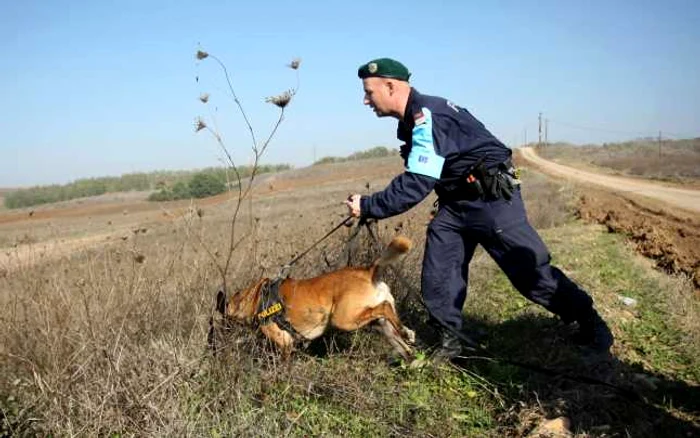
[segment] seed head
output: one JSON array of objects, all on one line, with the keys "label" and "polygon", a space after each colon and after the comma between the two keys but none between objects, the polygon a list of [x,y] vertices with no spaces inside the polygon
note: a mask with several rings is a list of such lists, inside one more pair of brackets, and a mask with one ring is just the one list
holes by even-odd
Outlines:
[{"label": "seed head", "polygon": [[200,93],[199,99],[201,102],[206,104],[208,102],[210,95],[207,93],[202,93],[201,95]]},{"label": "seed head", "polygon": [[275,96],[268,97],[264,100],[268,103],[272,103],[280,108],[284,108],[288,105],[291,100],[293,96],[293,91],[289,90]]},{"label": "seed head", "polygon": [[204,120],[200,117],[198,117],[195,121],[195,132],[198,132],[202,130],[207,128],[207,126]]},{"label": "seed head", "polygon": [[301,62],[301,58],[297,58],[299,57],[295,58],[288,64],[288,67],[294,70],[297,70],[300,66]]},{"label": "seed head", "polygon": [[206,59],[209,55],[206,51],[200,50],[198,50],[196,54],[196,57],[198,60],[202,60]]}]

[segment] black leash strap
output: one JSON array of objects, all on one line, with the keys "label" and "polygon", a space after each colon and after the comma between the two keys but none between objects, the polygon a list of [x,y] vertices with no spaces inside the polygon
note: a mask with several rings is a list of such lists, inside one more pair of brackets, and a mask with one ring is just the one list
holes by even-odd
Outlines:
[{"label": "black leash strap", "polygon": [[624,397],[630,400],[636,401],[640,400],[640,396],[633,391],[604,381],[593,377],[577,374],[571,374],[557,370],[540,366],[532,363],[524,362],[497,356],[493,354],[481,346],[477,345],[463,334],[439,321],[442,326],[447,329],[461,341],[465,345],[468,350],[474,351],[482,355],[481,357],[458,356],[450,362],[458,369],[466,369],[466,361],[473,359],[479,359],[508,364],[549,376],[562,378],[587,384],[603,386],[613,390]]},{"label": "black leash strap", "polygon": [[289,262],[283,266],[278,277],[286,277],[286,273],[296,262],[302,258],[307,254],[320,243],[331,235],[336,231],[350,222],[353,218],[352,216],[348,216],[348,217],[338,224],[332,229],[303,252],[295,257]]},{"label": "black leash strap", "polygon": [[[563,378],[585,384],[603,386],[615,391],[622,396],[632,401],[637,401],[641,400],[640,395],[633,391],[604,381],[593,377],[577,374],[572,374],[530,363],[501,357],[492,353],[485,348],[477,344],[462,333],[446,324],[436,317],[431,315],[440,325],[459,339],[462,343],[466,350],[481,354],[481,357],[467,357],[459,356],[452,361],[452,365],[461,371],[466,370],[466,361],[470,359],[475,359],[488,360],[507,364],[539,373],[550,376]],[[395,270],[398,279],[406,286],[409,291],[413,289],[398,271]],[[375,241],[379,240],[370,230],[370,234]],[[420,302],[425,308],[425,304],[421,298]],[[426,307],[426,311],[430,313]]]}]

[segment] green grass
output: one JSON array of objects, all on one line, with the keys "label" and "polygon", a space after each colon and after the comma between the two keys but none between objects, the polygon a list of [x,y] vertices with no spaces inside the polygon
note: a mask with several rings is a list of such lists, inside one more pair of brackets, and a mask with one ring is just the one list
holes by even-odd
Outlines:
[{"label": "green grass", "polygon": [[[610,389],[541,374],[501,362],[472,357],[462,369],[429,362],[421,367],[389,366],[390,349],[380,335],[368,329],[355,334],[329,334],[286,362],[249,329],[237,328],[226,334],[228,347],[215,358],[204,348],[215,273],[206,267],[207,259],[176,227],[140,236],[141,240],[18,271],[0,279],[4,331],[0,333],[0,436],[360,436],[474,436],[485,437],[526,436],[542,419],[568,416],[578,436],[692,436],[700,418],[700,330],[698,305],[688,281],[663,275],[633,253],[622,237],[572,220],[548,220],[542,213],[542,235],[554,257],[553,262],[591,293],[599,310],[616,334],[615,361],[594,361],[569,343],[570,330],[547,312],[518,295],[492,260],[479,250],[470,267],[470,290],[464,313],[468,324],[487,333],[483,343],[494,355],[564,372],[598,378],[641,394],[642,400],[632,401]],[[399,270],[407,276],[405,284],[387,276],[396,296],[416,300],[410,289],[419,284],[419,254],[414,251]],[[418,211],[404,231],[420,245],[425,213]],[[146,253],[146,263],[134,264],[131,249]],[[620,302],[618,294],[637,299],[637,307],[628,307]],[[530,211],[545,211],[534,196]],[[417,321],[410,327],[427,330]],[[235,279],[243,285],[249,277]]]},{"label": "green grass", "polygon": [[[601,227],[571,223],[543,231],[542,235],[555,256],[554,262],[590,291],[617,338],[614,352],[617,358],[603,373],[567,341],[566,330],[554,317],[520,297],[491,260],[478,254],[471,269],[475,277],[465,311],[466,321],[487,331],[485,345],[496,355],[576,374],[591,375],[637,391],[647,398],[642,402],[630,402],[611,390],[564,379],[548,377],[507,364],[476,359],[467,362],[466,370],[429,362],[424,367],[388,366],[388,347],[376,332],[366,331],[353,335],[335,334],[320,343],[332,343],[330,354],[299,353],[288,363],[280,362],[279,356],[256,337],[230,349],[225,354],[183,367],[169,383],[146,399],[145,394],[169,374],[168,367],[142,387],[126,384],[120,407],[131,421],[106,422],[96,433],[107,436],[162,435],[241,436],[521,436],[545,418],[565,415],[573,419],[576,433],[596,436],[601,429],[611,436],[628,432],[633,436],[667,436],[692,430],[693,422],[698,422],[697,398],[700,369],[693,345],[697,346],[697,334],[684,331],[681,312],[670,312],[679,304],[697,310],[696,301],[679,301],[678,294],[667,295],[669,290],[685,291],[683,282],[657,273],[630,252],[622,237],[606,233]],[[43,424],[38,413],[51,408],[52,402],[40,402],[32,379],[20,376],[13,384],[3,386],[4,436],[23,431],[32,435],[30,426],[49,431],[67,430],[68,423]],[[62,413],[75,421],[89,417],[78,403]],[[617,298],[618,293],[638,299],[637,308],[627,308]],[[230,335],[233,340],[250,335],[245,330]],[[92,383],[73,383],[87,389]],[[160,342],[173,342],[166,337]]]},{"label": "green grass", "polygon": [[[690,423],[676,421],[678,415],[690,415],[676,400],[689,401],[700,378],[697,356],[691,355],[684,341],[690,337],[665,310],[667,304],[659,292],[677,281],[660,276],[633,255],[621,237],[605,233],[600,227],[574,223],[544,231],[543,235],[556,257],[554,261],[590,291],[617,336],[615,351],[618,360],[607,375],[615,384],[644,393],[646,387],[637,387],[638,375],[646,376],[668,391],[645,394],[650,405],[635,405],[607,389],[561,379],[549,380],[540,375],[511,365],[473,360],[466,373],[445,365],[430,364],[416,370],[406,366],[391,368],[384,364],[386,349],[381,340],[373,334],[362,334],[351,337],[349,350],[322,359],[299,354],[288,369],[272,375],[264,371],[247,377],[271,382],[257,416],[266,434],[289,433],[293,436],[511,436],[523,427],[523,418],[537,418],[564,415],[574,418],[578,433],[593,433],[597,430],[630,431],[633,436],[664,436],[662,431],[691,430]],[[582,365],[582,354],[570,345],[561,333],[562,325],[549,315],[520,297],[493,263],[480,257],[475,269],[490,278],[469,299],[465,315],[468,321],[489,329],[487,347],[497,355],[577,374],[599,376],[587,365]],[[623,321],[622,316],[630,311],[615,297],[619,293],[639,299],[633,320]],[[651,406],[657,410],[658,424],[650,423],[643,413]],[[606,411],[621,416],[611,421]],[[673,392],[678,399],[665,398]],[[584,406],[589,412],[576,413]]]}]

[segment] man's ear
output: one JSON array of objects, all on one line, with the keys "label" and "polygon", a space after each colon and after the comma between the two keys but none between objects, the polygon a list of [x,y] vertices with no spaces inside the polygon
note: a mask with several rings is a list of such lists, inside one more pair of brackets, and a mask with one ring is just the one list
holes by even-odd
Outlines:
[{"label": "man's ear", "polygon": [[385,82],[390,96],[393,95],[396,90],[396,87],[394,81],[387,79],[386,82]]}]

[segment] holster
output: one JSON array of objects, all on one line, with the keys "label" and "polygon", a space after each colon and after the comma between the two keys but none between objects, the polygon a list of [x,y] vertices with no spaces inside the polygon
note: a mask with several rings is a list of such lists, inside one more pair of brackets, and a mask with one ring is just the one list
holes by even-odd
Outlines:
[{"label": "holster", "polygon": [[482,163],[473,170],[473,174],[476,180],[481,182],[484,194],[482,199],[489,200],[496,200],[502,198],[509,200],[511,199],[515,188],[512,182],[503,171],[503,162],[496,167],[488,168]]},{"label": "holster", "polygon": [[485,159],[480,159],[473,167],[469,168],[457,182],[445,187],[439,195],[441,199],[448,201],[453,200],[469,200],[471,201],[479,199],[490,200],[495,200],[503,198],[507,200],[512,199],[513,192],[518,189],[520,182],[515,175],[515,171],[510,160],[498,164],[497,166],[489,168],[484,164]]}]

